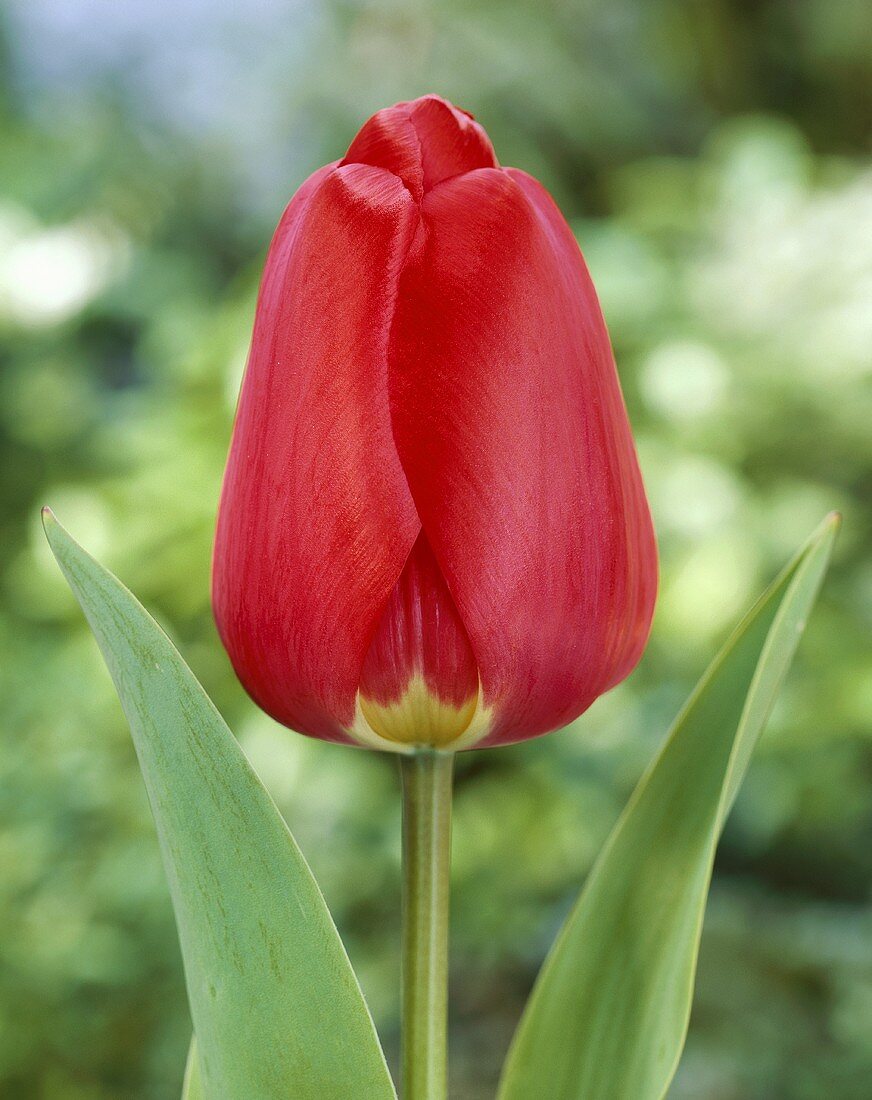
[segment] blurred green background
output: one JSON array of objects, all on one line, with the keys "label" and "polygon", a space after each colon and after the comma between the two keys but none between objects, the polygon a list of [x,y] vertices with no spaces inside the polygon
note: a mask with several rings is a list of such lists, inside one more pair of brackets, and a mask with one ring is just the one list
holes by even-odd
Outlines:
[{"label": "blurred green background", "polygon": [[297,738],[254,710],[235,681],[215,635],[208,603],[209,550],[219,485],[265,247],[285,201],[311,169],[340,155],[359,124],[378,107],[434,89],[473,111],[489,130],[501,159],[540,176],[576,226],[609,320],[662,545],[662,591],[651,646],[638,672],[567,731],[523,746],[463,757],[457,786],[452,998],[453,1098],[487,1098],[537,966],[621,806],[680,703],[735,619],[828,509],[846,517],[833,572],[721,846],[707,919],[691,1035],[671,1096],[677,1100],[867,1100],[872,1092],[872,538],[872,309],[872,173],[863,158],[872,113],[868,61],[871,10],[863,0],[492,0],[425,2],[7,0],[0,12],[0,700],[0,1097],[54,1100],[164,1100],[178,1095],[189,1024],[173,921],[149,812],[120,708],[91,638],[46,549],[37,514],[43,502],[158,615],[225,715],[289,819],[338,919],[392,1060],[397,1047],[399,804],[393,760]]}]

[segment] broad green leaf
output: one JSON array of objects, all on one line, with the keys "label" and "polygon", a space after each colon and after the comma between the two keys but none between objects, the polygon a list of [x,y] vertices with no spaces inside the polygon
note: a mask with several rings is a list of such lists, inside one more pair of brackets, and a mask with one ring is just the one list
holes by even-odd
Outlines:
[{"label": "broad green leaf", "polygon": [[673,727],[659,755],[643,777],[607,843],[541,971],[510,1050],[499,1092],[500,1100],[662,1100],[674,1075],[687,1032],[702,922],[716,844],[755,745],[790,663],[824,575],[838,525],[838,517],[830,517],[748,614],[703,677]]},{"label": "broad green leaf", "polygon": [[204,1100],[386,1100],[396,1095],[363,996],[317,884],[277,810],[219,714],[163,632],[119,581],[88,556],[48,513],[45,526],[50,545],[97,638],[129,722],[154,815],[176,917],[199,1056],[191,1072],[199,1072]]}]

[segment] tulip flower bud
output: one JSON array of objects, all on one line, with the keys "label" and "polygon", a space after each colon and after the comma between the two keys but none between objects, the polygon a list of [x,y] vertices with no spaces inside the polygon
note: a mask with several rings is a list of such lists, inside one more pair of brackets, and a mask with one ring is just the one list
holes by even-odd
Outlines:
[{"label": "tulip flower bud", "polygon": [[251,696],[279,722],[313,736],[403,752],[419,745],[458,749],[530,738],[568,723],[633,669],[645,646],[653,610],[657,573],[655,540],[607,331],[581,252],[557,207],[541,185],[518,170],[499,167],[489,138],[471,116],[433,95],[378,112],[360,131],[343,160],[320,169],[303,184],[281,218],[267,258],[222,495],[213,565],[213,601],[218,628],[236,670]]}]

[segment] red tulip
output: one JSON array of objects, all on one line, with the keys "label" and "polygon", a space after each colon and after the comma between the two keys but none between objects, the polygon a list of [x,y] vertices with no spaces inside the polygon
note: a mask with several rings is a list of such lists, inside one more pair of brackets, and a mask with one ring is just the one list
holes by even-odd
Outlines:
[{"label": "red tulip", "polygon": [[320,169],[303,184],[284,213],[269,250],[221,500],[213,569],[213,602],[219,630],[241,681],[258,704],[283,724],[317,737],[403,751],[415,743],[460,749],[530,738],[568,723],[634,668],[647,640],[656,590],[657,548],[606,328],[592,283],[573,235],[546,190],[528,175],[498,166],[490,140],[474,118],[433,95],[381,111],[365,124],[342,161]]}]

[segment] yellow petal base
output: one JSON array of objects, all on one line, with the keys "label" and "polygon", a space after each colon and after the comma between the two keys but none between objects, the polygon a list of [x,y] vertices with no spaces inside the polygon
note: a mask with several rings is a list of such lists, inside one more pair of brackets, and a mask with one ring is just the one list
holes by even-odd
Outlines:
[{"label": "yellow petal base", "polygon": [[405,753],[424,746],[449,752],[470,747],[484,736],[490,724],[490,716],[481,705],[481,691],[471,696],[458,707],[439,699],[429,688],[421,674],[416,674],[411,679],[402,697],[387,705],[358,694],[357,720],[349,733],[363,744]]}]

